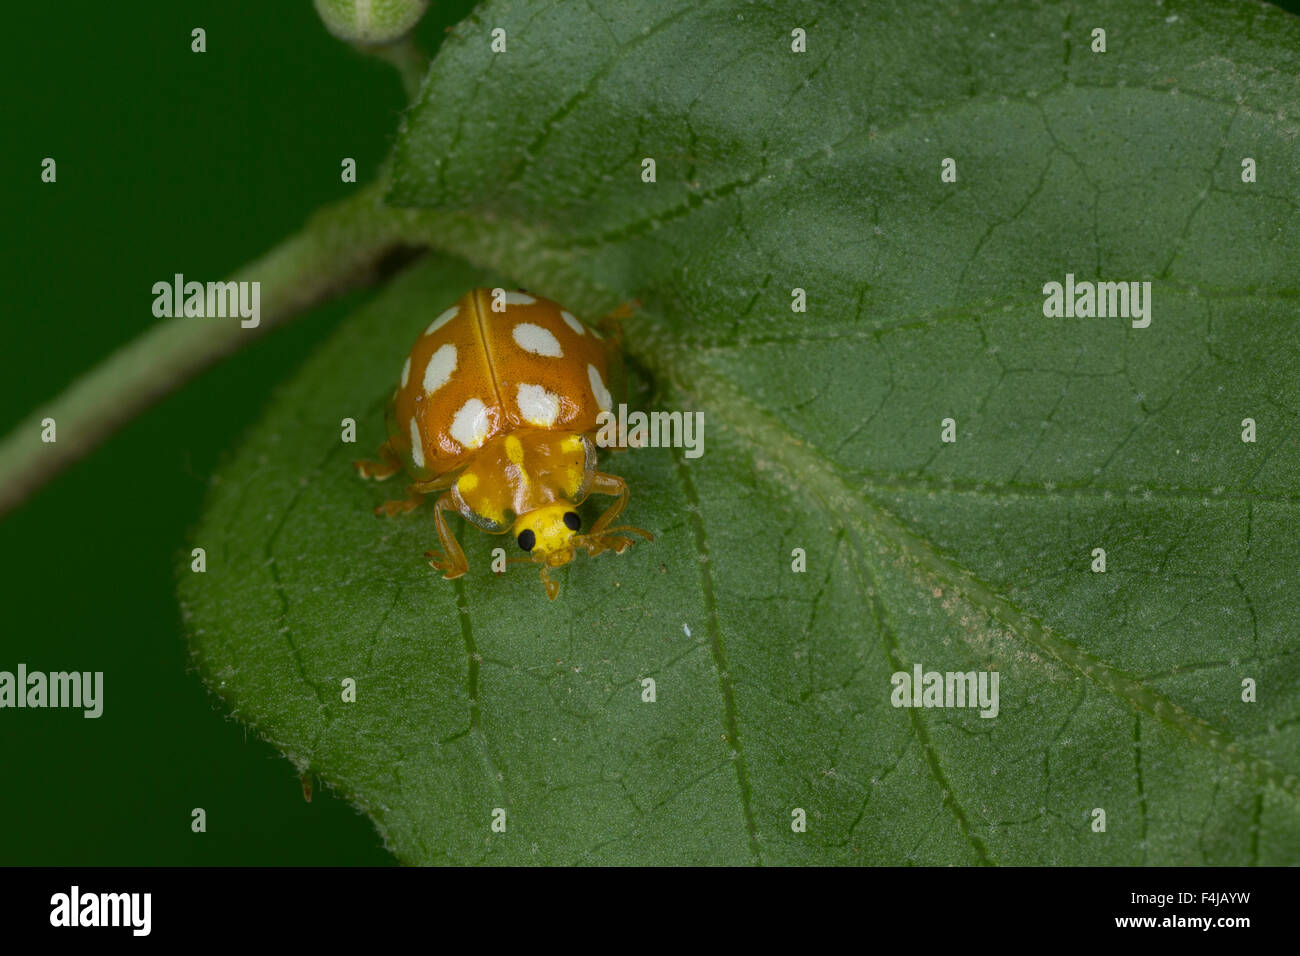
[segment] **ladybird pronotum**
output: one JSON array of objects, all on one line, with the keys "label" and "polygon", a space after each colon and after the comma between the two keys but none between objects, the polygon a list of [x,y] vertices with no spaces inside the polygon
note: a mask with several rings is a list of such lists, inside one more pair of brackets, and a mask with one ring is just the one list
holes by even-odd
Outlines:
[{"label": "ladybird pronotum", "polygon": [[[379,450],[380,462],[356,461],[360,475],[382,481],[405,468],[414,478],[405,500],[387,502],[374,510],[390,516],[417,508],[428,494],[438,492],[433,515],[442,553],[427,552],[431,565],[452,580],[469,570],[465,555],[443,516],[451,511],[490,534],[511,532],[526,556],[509,560],[538,563],[547,596],[554,600],[560,587],[547,572],[570,562],[576,551],[624,553],[633,542],[632,533],[653,540],[651,533],[629,526],[610,527],[627,503],[630,491],[622,478],[597,470],[597,415],[611,411],[610,372],[618,363],[616,334],[605,338],[556,303],[528,293],[477,288],[432,320],[411,349],[388,407],[388,437]],[[613,495],[613,502],[584,535],[577,509],[592,494]]]}]

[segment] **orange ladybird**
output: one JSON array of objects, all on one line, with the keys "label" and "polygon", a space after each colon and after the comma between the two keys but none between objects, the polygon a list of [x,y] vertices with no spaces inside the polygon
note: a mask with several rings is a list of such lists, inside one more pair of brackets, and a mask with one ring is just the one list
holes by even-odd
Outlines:
[{"label": "orange ladybird", "polygon": [[[619,368],[617,346],[554,302],[527,293],[478,288],[433,320],[411,350],[388,408],[388,438],[378,451],[382,462],[356,461],[361,476],[383,480],[405,468],[414,478],[405,500],[385,502],[375,512],[392,515],[415,509],[429,493],[439,492],[433,517],[443,553],[427,552],[431,566],[453,579],[468,571],[467,559],[442,514],[451,510],[490,534],[512,533],[527,557],[510,559],[538,563],[548,597],[554,600],[560,586],[549,578],[547,569],[567,564],[579,548],[594,556],[606,550],[623,553],[632,543],[631,533],[653,540],[652,534],[634,527],[609,527],[628,502],[629,488],[622,478],[596,470],[598,414],[611,411],[610,371]],[[615,499],[584,535],[577,509],[590,494],[612,495]]]}]

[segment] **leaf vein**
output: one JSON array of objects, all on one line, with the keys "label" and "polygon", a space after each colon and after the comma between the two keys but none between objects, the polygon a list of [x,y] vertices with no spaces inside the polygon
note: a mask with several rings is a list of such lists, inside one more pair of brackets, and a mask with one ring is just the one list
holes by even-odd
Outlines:
[{"label": "leaf vein", "polygon": [[693,529],[695,546],[701,560],[700,575],[712,652],[724,709],[724,723],[729,747],[732,751],[745,826],[748,833],[750,848],[756,863],[762,865],[757,828],[751,801],[751,790],[740,735],[734,688],[727,664],[718,617],[705,529],[700,510],[698,494],[690,477],[681,450],[677,448],[674,455],[675,470],[687,502],[688,511]]}]

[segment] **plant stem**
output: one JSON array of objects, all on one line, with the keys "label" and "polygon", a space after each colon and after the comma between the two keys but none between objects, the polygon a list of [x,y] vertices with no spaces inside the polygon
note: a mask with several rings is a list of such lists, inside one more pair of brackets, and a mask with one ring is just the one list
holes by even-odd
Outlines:
[{"label": "plant stem", "polygon": [[[386,185],[383,181],[362,188],[355,196],[318,211],[301,230],[231,276],[234,281],[260,282],[260,325],[256,328],[243,329],[238,319],[168,318],[114,353],[24,420],[0,444],[0,515],[7,513],[53,476],[92,450],[131,418],[214,362],[318,303],[350,289],[371,284],[384,274],[386,265],[406,247],[414,219],[409,213],[384,207],[382,197]],[[57,442],[43,443],[41,421],[46,418],[55,419]]]},{"label": "plant stem", "polygon": [[394,66],[400,75],[408,101],[414,103],[430,61],[412,35],[412,33],[392,43],[372,46],[353,44],[362,52],[376,57]]}]

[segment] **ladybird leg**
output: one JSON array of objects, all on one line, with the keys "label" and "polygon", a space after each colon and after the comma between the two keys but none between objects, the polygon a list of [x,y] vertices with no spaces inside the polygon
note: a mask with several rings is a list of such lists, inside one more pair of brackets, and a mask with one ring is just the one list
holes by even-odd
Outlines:
[{"label": "ladybird leg", "polygon": [[356,460],[353,464],[362,479],[371,478],[378,481],[385,480],[403,469],[403,465],[401,459],[387,440],[379,447],[378,453],[383,461]]},{"label": "ladybird leg", "polygon": [[615,320],[620,320],[631,317],[640,307],[642,303],[639,299],[634,299],[623,303],[611,311],[605,318]]},{"label": "ladybird leg", "polygon": [[386,501],[374,509],[375,514],[391,517],[412,511],[425,501],[423,495],[412,492],[408,486],[409,497],[405,499]]},{"label": "ladybird leg", "polygon": [[624,553],[635,541],[629,536],[611,532],[627,531],[639,534],[648,540],[653,540],[653,535],[639,528],[625,527],[609,529],[598,537],[587,536],[580,544],[590,555],[595,556],[607,550],[620,554]]},{"label": "ladybird leg", "polygon": [[468,563],[464,552],[448,526],[443,515],[444,511],[460,513],[449,492],[444,492],[437,500],[435,506],[435,525],[442,550],[441,554],[431,551],[424,555],[431,558],[430,566],[439,571],[444,571],[444,579],[453,579],[465,574],[468,569]]},{"label": "ladybird leg", "polygon": [[408,486],[408,492],[426,495],[434,492],[448,490],[455,482],[459,473],[449,473],[434,478],[415,482]]},{"label": "ladybird leg", "polygon": [[436,478],[412,483],[407,488],[408,497],[403,500],[388,501],[376,508],[374,513],[392,516],[413,510],[423,502],[424,496],[433,492],[446,490],[455,481],[455,475],[444,475]]},{"label": "ladybird leg", "polygon": [[606,473],[596,472],[589,493],[615,496],[615,500],[596,521],[588,535],[597,538],[624,509],[630,497],[630,491],[625,481],[620,477]]},{"label": "ladybird leg", "polygon": [[632,545],[635,541],[629,534],[636,534],[648,541],[654,541],[654,535],[646,530],[631,526],[618,526],[605,529],[600,539],[619,553],[623,552],[626,548]]},{"label": "ladybird leg", "polygon": [[621,304],[599,320],[597,324],[597,328],[605,338],[608,346],[612,349],[617,349],[621,345],[622,335],[621,321],[632,316],[642,303],[637,299]]},{"label": "ladybird leg", "polygon": [[590,532],[582,537],[581,544],[593,556],[607,550],[622,554],[633,542],[632,537],[618,532],[631,532],[653,541],[653,535],[645,530],[629,526],[609,527],[613,520],[622,512],[630,497],[630,492],[625,481],[618,476],[597,472],[591,487],[591,492],[615,496],[615,500],[594,524]]}]

